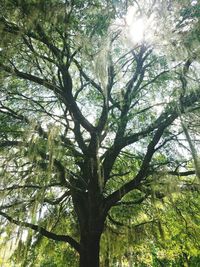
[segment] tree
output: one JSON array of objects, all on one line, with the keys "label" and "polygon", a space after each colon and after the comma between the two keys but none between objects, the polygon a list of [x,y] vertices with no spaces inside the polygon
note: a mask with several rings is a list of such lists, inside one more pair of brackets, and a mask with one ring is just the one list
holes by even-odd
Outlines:
[{"label": "tree", "polygon": [[[151,195],[151,184],[160,172],[176,176],[198,175],[198,163],[195,170],[186,162],[192,161],[188,155],[184,157],[180,154],[190,149],[183,135],[183,129],[190,137],[193,125],[190,126],[186,119],[191,114],[198,116],[199,101],[197,44],[198,38],[193,37],[194,44],[189,47],[182,42],[190,37],[191,31],[197,31],[198,16],[193,14],[190,1],[185,1],[189,11],[184,16],[180,17],[181,6],[178,0],[173,6],[172,1],[151,1],[138,5],[137,1],[77,1],[44,1],[7,0],[1,4],[0,28],[3,36],[0,49],[1,89],[0,113],[1,119],[1,137],[0,141],[2,182],[1,187],[2,201],[0,212],[4,228],[8,221],[18,227],[30,228],[44,237],[69,244],[80,256],[80,267],[99,267],[100,241],[108,214],[113,207],[120,206],[126,200],[131,198],[132,204],[141,203]],[[149,37],[144,26],[144,32],[135,40],[138,31],[133,31],[132,24],[137,25],[137,18],[145,17],[146,23],[152,22],[153,34]],[[170,38],[161,39],[159,33],[173,21],[174,23]],[[180,53],[175,55],[174,49],[179,49]],[[170,20],[166,21],[166,15],[170,15]],[[76,231],[71,225],[77,225]],[[159,13],[160,21],[156,20]]]}]

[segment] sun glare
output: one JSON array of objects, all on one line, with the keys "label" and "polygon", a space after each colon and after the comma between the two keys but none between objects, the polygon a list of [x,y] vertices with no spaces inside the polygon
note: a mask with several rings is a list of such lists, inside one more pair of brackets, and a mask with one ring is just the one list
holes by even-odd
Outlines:
[{"label": "sun glare", "polygon": [[131,41],[131,42],[135,43],[139,43],[143,41],[149,41],[152,39],[153,35],[153,25],[154,23],[153,16],[148,17],[144,15],[143,16],[141,15],[136,14],[136,9],[134,6],[130,6],[128,9],[128,11],[125,19],[128,30],[128,34]]},{"label": "sun glare", "polygon": [[145,24],[143,19],[141,18],[137,20],[132,24],[134,25],[130,25],[129,33],[130,35],[131,40],[137,43],[141,42],[144,38],[145,40]]}]

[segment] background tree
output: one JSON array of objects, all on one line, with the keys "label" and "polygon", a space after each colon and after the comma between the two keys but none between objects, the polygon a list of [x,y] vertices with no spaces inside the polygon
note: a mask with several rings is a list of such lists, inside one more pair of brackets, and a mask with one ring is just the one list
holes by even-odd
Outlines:
[{"label": "background tree", "polygon": [[[35,232],[50,239],[67,243],[80,255],[80,266],[99,266],[100,241],[107,217],[112,219],[112,212],[119,214],[124,201],[132,201],[133,205],[148,200],[152,195],[153,184],[159,183],[159,190],[154,192],[163,196],[159,175],[165,173],[165,179],[176,176],[198,175],[197,130],[191,139],[192,130],[196,127],[196,120],[191,120],[191,116],[197,117],[200,97],[198,67],[198,39],[195,34],[198,30],[198,14],[194,11],[199,8],[196,2],[186,1],[183,7],[178,1],[153,1],[137,3],[137,1],[59,1],[15,1],[4,1],[1,5],[0,29],[3,37],[0,50],[1,88],[0,102],[1,130],[0,142],[1,154],[1,212],[3,229],[9,223],[16,225],[16,231],[22,227],[30,228]],[[186,150],[192,149],[195,166],[192,170],[191,159]],[[32,231],[28,236],[29,246],[33,245]],[[163,39],[162,32],[166,28],[167,37]],[[142,26],[141,34],[134,25]],[[188,48],[187,38],[193,40]],[[180,181],[177,186],[182,188],[184,182]],[[188,183],[199,183],[194,179]]]}]

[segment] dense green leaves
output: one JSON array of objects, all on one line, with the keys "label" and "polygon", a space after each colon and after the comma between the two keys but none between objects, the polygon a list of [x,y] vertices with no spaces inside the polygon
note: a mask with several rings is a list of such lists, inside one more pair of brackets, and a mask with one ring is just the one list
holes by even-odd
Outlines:
[{"label": "dense green leaves", "polygon": [[[0,120],[0,171],[2,178],[0,183],[2,231],[7,231],[6,238],[14,237],[19,247],[15,250],[14,264],[25,266],[77,266],[79,253],[81,267],[99,267],[99,243],[101,244],[100,253],[100,262],[107,267],[122,264],[145,266],[157,266],[164,264],[175,266],[183,263],[194,264],[199,256],[199,217],[198,178],[199,128],[199,110],[200,104],[199,79],[199,4],[194,1],[127,1],[60,1],[26,1],[9,0],[1,2],[0,32],[3,37],[0,42]],[[23,235],[24,227],[32,229],[27,238]],[[19,236],[9,228],[12,222]]]}]

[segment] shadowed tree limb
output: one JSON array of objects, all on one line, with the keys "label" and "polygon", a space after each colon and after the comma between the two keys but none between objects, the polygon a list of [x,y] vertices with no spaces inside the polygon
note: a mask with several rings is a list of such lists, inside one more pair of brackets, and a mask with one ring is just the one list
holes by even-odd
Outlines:
[{"label": "shadowed tree limb", "polygon": [[[169,127],[168,121],[171,116],[174,116],[174,120],[179,117],[180,114],[180,110],[177,109],[177,103],[173,101],[169,103],[164,112],[152,123],[143,130],[139,132],[126,136],[120,136],[116,143],[116,138],[114,144],[108,149],[107,150],[103,156],[104,157],[103,166],[105,178],[105,182],[109,180],[110,173],[114,164],[116,159],[123,148],[138,141],[139,140],[147,136],[155,130],[162,126],[163,124],[167,123]],[[193,110],[194,108],[193,109],[194,104],[200,100],[200,91],[198,90],[192,92],[186,96],[182,99],[182,105],[184,106],[184,110],[181,111],[183,113],[185,112],[189,112]],[[191,104],[193,104],[192,108]]]},{"label": "shadowed tree limb", "polygon": [[195,170],[190,170],[192,171],[185,171],[181,172],[177,171],[171,171],[167,172],[167,174],[175,176],[186,176],[195,175],[196,171],[195,173]]},{"label": "shadowed tree limb", "polygon": [[38,225],[33,224],[13,219],[12,217],[5,213],[1,211],[0,210],[0,215],[7,219],[10,222],[15,224],[16,225],[29,228],[39,233],[43,236],[56,241],[60,241],[65,242],[69,244],[79,253],[80,251],[80,246],[78,242],[74,239],[71,237],[67,235],[58,235],[49,231],[48,231],[44,228]]},{"label": "shadowed tree limb", "polygon": [[107,211],[116,203],[120,200],[128,193],[139,186],[142,180],[146,180],[145,179],[148,175],[150,163],[153,156],[156,150],[156,146],[160,140],[163,134],[165,129],[177,118],[177,114],[175,113],[174,113],[163,122],[157,130],[147,148],[147,151],[142,163],[142,164],[138,173],[132,180],[126,183],[117,190],[107,197],[105,201],[105,211]]},{"label": "shadowed tree limb", "polygon": [[61,91],[59,87],[53,84],[48,81],[34,75],[20,71],[17,68],[13,67],[6,66],[2,64],[0,64],[0,70],[2,70],[13,75],[18,77],[22,79],[28,80],[34,82],[47,88],[60,95],[61,93]]}]

